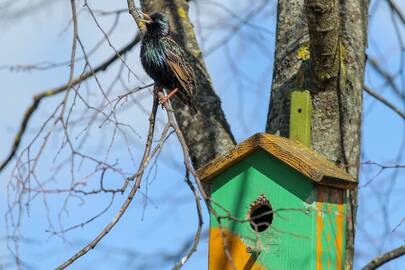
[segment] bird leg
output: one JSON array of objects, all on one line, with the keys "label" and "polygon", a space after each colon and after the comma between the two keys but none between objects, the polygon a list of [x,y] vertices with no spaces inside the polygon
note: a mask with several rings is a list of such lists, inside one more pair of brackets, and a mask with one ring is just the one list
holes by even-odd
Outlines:
[{"label": "bird leg", "polygon": [[178,88],[173,89],[167,96],[162,97],[159,99],[160,103],[160,104],[164,105],[169,99],[171,97],[178,91]]},{"label": "bird leg", "polygon": [[162,86],[155,83],[154,86],[154,92],[156,95],[157,97],[158,92],[159,92],[163,91],[163,87]]}]

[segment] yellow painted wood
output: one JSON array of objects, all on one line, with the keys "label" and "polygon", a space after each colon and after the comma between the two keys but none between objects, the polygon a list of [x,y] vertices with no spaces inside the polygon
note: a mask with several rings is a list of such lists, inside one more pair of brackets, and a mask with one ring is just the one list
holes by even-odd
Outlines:
[{"label": "yellow painted wood", "polygon": [[313,181],[320,184],[345,189],[353,189],[357,187],[357,182],[353,177],[337,166],[320,155],[320,154],[299,142],[271,134],[263,133],[258,133],[236,146],[224,155],[213,160],[197,171],[200,179],[204,181],[208,181],[212,179],[221,172],[259,149],[262,149],[280,160],[309,178]]},{"label": "yellow painted wood", "polygon": [[236,269],[245,270],[267,270],[268,268],[264,267],[257,262],[257,258],[255,253],[250,253],[247,251],[247,247],[243,242],[238,235],[231,232],[230,233],[228,229],[212,228],[210,229],[209,250],[209,270],[233,270],[233,265]]},{"label": "yellow painted wood", "polygon": [[344,197],[344,190],[323,186],[317,185],[314,190],[316,198],[316,249],[315,257],[317,270],[344,270],[345,248],[345,235],[346,213],[346,205]]},{"label": "yellow painted wood", "polygon": [[[317,184],[306,177],[266,151],[260,149],[218,174],[211,183],[211,200],[214,211],[210,213],[210,224],[209,269],[232,269],[227,258],[231,258],[235,263],[235,269],[250,269],[259,265],[267,269],[290,269],[343,270],[345,257],[346,205],[346,190]],[[248,221],[253,204],[262,196],[266,199],[274,212],[271,224],[266,230],[256,233]],[[245,250],[247,249],[261,252],[254,256]],[[229,246],[224,250],[224,239]],[[229,257],[226,256],[225,250],[228,250]],[[222,217],[219,224],[218,216]]]},{"label": "yellow painted wood", "polygon": [[310,148],[311,142],[311,130],[312,108],[311,93],[307,90],[295,90],[291,92],[290,115],[289,138],[301,142]]},{"label": "yellow painted wood", "polygon": [[[315,257],[311,257],[315,251],[314,238],[315,225],[314,221],[315,213],[312,199],[314,183],[307,178],[264,150],[259,150],[221,173],[212,181],[211,192],[212,206],[217,214],[210,213],[210,230],[222,227],[237,236],[244,245],[234,245],[236,250],[232,254],[237,260],[244,256],[244,262],[247,262],[246,246],[255,251],[260,251],[255,261],[267,269],[314,269]],[[264,197],[269,203],[274,213],[271,225],[264,231],[257,233],[249,222],[238,222],[249,219],[252,207],[259,197]],[[216,248],[211,248],[211,243],[222,239],[210,236],[210,253],[217,257],[223,247],[222,241],[216,242]],[[217,219],[216,215],[222,216],[221,227]],[[233,219],[226,219],[226,215],[231,215]],[[210,261],[215,258],[209,255]],[[214,267],[210,269],[224,269]]]}]

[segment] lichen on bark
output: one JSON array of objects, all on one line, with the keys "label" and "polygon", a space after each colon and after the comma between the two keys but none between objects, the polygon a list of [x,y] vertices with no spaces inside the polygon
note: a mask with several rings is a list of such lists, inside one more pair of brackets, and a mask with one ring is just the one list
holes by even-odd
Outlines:
[{"label": "lichen on bark", "polygon": [[[271,133],[278,133],[283,136],[288,136],[289,102],[290,91],[296,88],[311,90],[312,96],[313,110],[312,121],[312,147],[329,159],[346,167],[349,173],[357,178],[360,153],[360,135],[362,104],[362,94],[366,45],[368,0],[347,1],[341,0],[278,0],[278,7],[276,48],[271,97],[266,130]],[[346,249],[346,269],[352,269],[354,249],[354,229],[357,204],[357,191],[348,193],[348,219]],[[309,57],[306,49],[309,43]]]}]

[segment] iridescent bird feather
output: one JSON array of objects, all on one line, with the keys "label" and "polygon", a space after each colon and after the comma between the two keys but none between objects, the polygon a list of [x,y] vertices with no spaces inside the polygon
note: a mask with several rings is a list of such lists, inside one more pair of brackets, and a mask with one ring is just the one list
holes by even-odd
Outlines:
[{"label": "iridescent bird feather", "polygon": [[172,91],[177,91],[175,96],[179,98],[180,100],[194,109],[192,97],[195,86],[195,75],[193,70],[187,61],[185,52],[170,36],[170,28],[168,20],[166,16],[159,12],[155,12],[150,15],[144,14],[144,20],[147,30],[142,42],[140,55],[142,64],[146,72],[155,82],[158,87],[164,87],[168,89],[170,97]]}]

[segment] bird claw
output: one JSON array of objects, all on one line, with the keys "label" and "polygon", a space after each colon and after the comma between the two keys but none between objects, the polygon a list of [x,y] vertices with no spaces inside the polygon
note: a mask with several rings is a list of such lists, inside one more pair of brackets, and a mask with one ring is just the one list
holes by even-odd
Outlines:
[{"label": "bird claw", "polygon": [[168,101],[178,90],[178,88],[173,89],[167,96],[160,97],[159,100],[159,101],[162,106],[162,107],[166,107],[165,106]]},{"label": "bird claw", "polygon": [[161,107],[165,107],[166,103],[168,102],[169,98],[168,96],[164,96],[159,98],[159,103],[163,106]]}]

